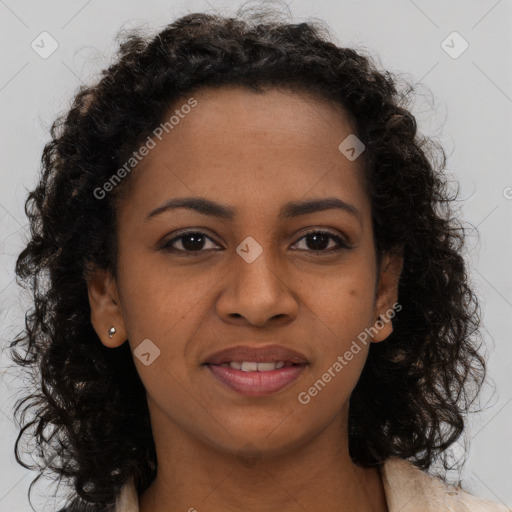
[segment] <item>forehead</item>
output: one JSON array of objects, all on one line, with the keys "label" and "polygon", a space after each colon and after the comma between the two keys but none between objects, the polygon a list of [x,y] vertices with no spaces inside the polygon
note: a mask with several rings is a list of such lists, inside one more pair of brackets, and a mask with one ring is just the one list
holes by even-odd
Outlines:
[{"label": "forehead", "polygon": [[268,210],[281,205],[285,197],[288,202],[309,195],[316,197],[337,195],[358,203],[361,210],[365,201],[361,161],[350,161],[338,148],[341,142],[354,133],[353,126],[341,105],[309,94],[283,89],[267,89],[261,94],[242,87],[230,86],[213,89],[207,87],[191,94],[196,103],[193,108],[184,108],[192,97],[186,96],[175,102],[163,118],[164,123],[173,116],[172,128],[164,132],[161,138],[134,170],[135,190],[148,198],[166,200],[173,197],[196,195],[241,205],[250,197],[265,201]]},{"label": "forehead", "polygon": [[[341,104],[329,101],[318,95],[285,87],[264,89],[263,92],[256,92],[240,86],[231,85],[218,88],[200,88],[193,96],[197,103],[192,115],[188,116],[186,123],[182,123],[181,129],[176,131],[175,136],[190,139],[191,132],[198,130],[223,134],[241,131],[245,136],[249,135],[253,138],[267,139],[266,143],[276,135],[281,135],[279,144],[299,142],[304,145],[303,137],[307,137],[310,143],[323,142],[332,130],[353,133],[354,129],[348,115]],[[169,113],[172,114],[188,101],[189,97],[185,97],[174,103]]]}]

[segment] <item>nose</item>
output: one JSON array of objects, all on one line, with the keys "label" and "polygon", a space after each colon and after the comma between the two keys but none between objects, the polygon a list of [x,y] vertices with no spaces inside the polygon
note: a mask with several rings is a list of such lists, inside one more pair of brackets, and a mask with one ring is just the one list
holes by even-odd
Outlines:
[{"label": "nose", "polygon": [[224,287],[217,300],[216,306],[217,314],[226,322],[239,325],[248,325],[263,327],[269,323],[280,324],[290,323],[296,318],[299,307],[297,298],[287,278],[286,271],[272,258],[271,251],[264,250],[257,259],[249,263],[236,254],[232,270],[223,280]]}]

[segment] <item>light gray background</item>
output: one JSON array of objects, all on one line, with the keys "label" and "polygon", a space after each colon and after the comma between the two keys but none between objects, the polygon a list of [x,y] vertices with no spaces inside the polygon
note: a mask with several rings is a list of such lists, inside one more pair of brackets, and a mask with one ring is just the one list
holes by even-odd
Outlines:
[{"label": "light gray background", "polygon": [[[475,494],[512,506],[511,466],[512,380],[512,349],[510,333],[512,311],[511,260],[512,176],[511,168],[512,102],[512,4],[510,0],[453,1],[400,0],[360,1],[296,0],[288,2],[297,22],[313,16],[327,21],[340,45],[368,48],[385,68],[404,74],[405,78],[424,84],[413,110],[422,131],[443,143],[449,157],[447,171],[461,184],[461,216],[479,229],[480,243],[473,235],[469,241],[470,276],[481,298],[490,379],[483,391],[481,403],[487,409],[471,418],[468,429],[470,453],[461,477],[464,486]],[[0,318],[2,347],[19,331],[23,314],[23,296],[13,280],[13,265],[22,246],[26,223],[23,208],[27,188],[33,187],[43,145],[48,139],[48,128],[57,114],[68,108],[70,99],[81,82],[93,79],[108,62],[115,48],[114,37],[119,29],[143,25],[150,32],[186,13],[211,10],[211,6],[232,14],[239,2],[157,0],[147,1],[51,0],[43,2],[20,0],[0,0],[0,28],[1,46],[0,95],[2,147],[0,154]],[[14,461],[13,444],[17,433],[10,418],[16,391],[22,382],[7,371],[8,355],[2,354],[0,388],[0,512],[30,511],[26,490],[36,474],[23,469]],[[60,46],[51,56],[43,60],[30,45],[44,30],[50,33]],[[456,59],[448,55],[440,44],[455,30],[470,44],[467,50]],[[35,486],[34,504],[39,511],[55,489],[45,481]],[[56,510],[57,504],[49,500],[45,510]],[[454,49],[462,48],[455,39]],[[462,449],[455,447],[456,456]]]}]

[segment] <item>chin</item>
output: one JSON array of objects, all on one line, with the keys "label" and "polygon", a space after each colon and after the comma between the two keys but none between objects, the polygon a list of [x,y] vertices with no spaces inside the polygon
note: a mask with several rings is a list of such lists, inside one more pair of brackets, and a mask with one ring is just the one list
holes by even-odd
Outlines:
[{"label": "chin", "polygon": [[[263,457],[276,457],[299,449],[321,432],[323,428],[315,425],[299,430],[297,421],[293,419],[293,415],[288,416],[292,421],[283,420],[282,414],[277,421],[270,425],[268,421],[257,421],[251,422],[245,417],[243,425],[231,423],[223,426],[227,429],[216,428],[215,432],[222,431],[221,437],[212,437],[212,430],[207,437],[207,443],[220,451],[243,458],[256,459]],[[232,433],[231,437],[227,432]]]}]

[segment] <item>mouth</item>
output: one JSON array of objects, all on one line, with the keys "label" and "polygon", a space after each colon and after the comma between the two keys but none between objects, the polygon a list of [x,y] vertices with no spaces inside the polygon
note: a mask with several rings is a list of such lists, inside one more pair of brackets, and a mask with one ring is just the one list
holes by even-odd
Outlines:
[{"label": "mouth", "polygon": [[295,364],[289,361],[270,361],[266,362],[246,361],[229,361],[216,366],[224,367],[228,367],[236,370],[240,370],[244,372],[256,372],[254,371],[262,372],[273,371],[285,367],[294,366]]},{"label": "mouth", "polygon": [[216,381],[231,390],[247,396],[264,396],[278,391],[290,385],[297,380],[309,363],[305,356],[296,351],[277,345],[263,347],[257,347],[238,346],[218,352],[209,357],[203,364],[209,371]]}]

